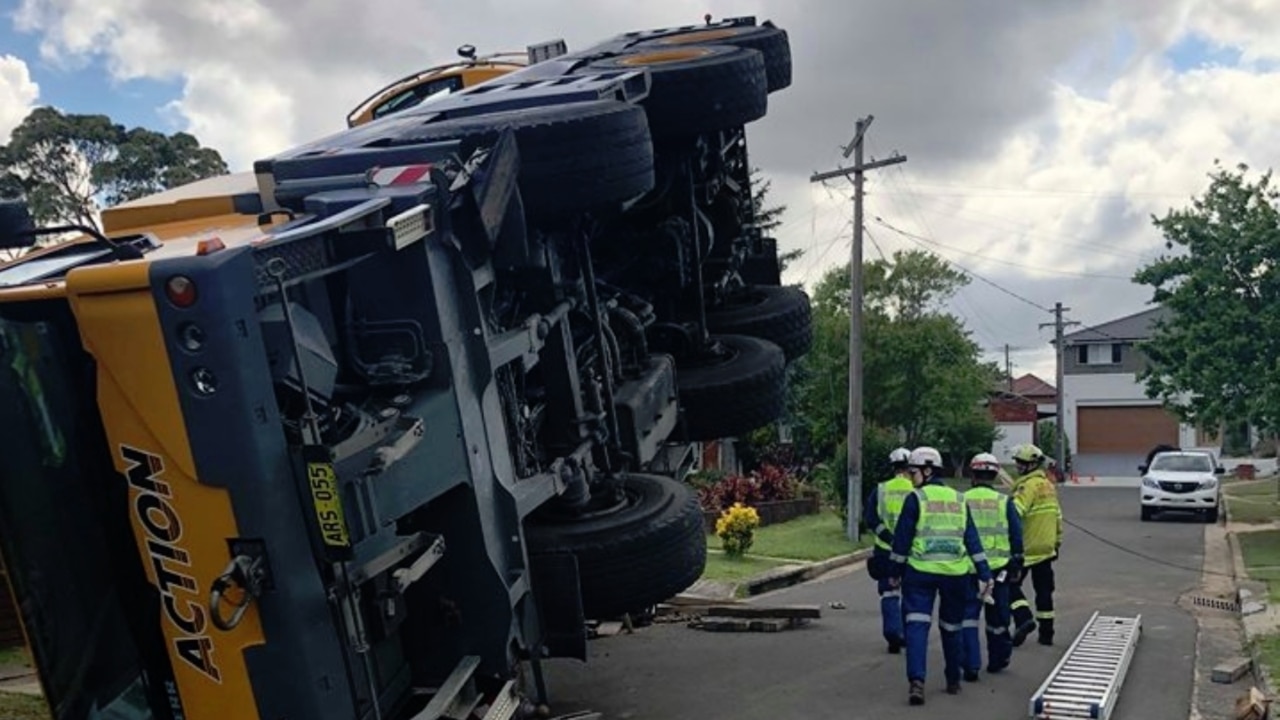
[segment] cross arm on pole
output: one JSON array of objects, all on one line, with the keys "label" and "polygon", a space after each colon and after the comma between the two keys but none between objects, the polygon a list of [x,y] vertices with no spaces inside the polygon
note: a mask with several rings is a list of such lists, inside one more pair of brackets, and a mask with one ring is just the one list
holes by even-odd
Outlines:
[{"label": "cross arm on pole", "polygon": [[865,163],[852,167],[838,169],[819,173],[815,172],[810,178],[810,182],[819,182],[836,177],[847,176],[854,173],[866,171],[901,163],[907,160],[906,155],[896,155],[892,157]]}]

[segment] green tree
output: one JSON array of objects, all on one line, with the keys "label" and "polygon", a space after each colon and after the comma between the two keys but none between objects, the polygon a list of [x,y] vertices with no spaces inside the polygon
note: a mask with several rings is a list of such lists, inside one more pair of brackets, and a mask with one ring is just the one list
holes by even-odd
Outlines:
[{"label": "green tree", "polygon": [[[981,350],[958,319],[944,311],[945,303],[970,280],[930,252],[896,252],[892,258],[864,264],[863,379],[864,429],[863,476],[876,479],[884,473],[884,453],[893,446],[935,445],[957,463],[973,452],[990,449],[997,430],[982,404],[998,372],[995,366],[981,362]],[[816,452],[835,454],[847,433],[849,299],[848,267],[830,269],[814,290],[815,347],[804,360],[803,385],[798,393]]]},{"label": "green tree", "polygon": [[[1056,458],[1058,441],[1057,423],[1052,420],[1046,420],[1038,423],[1036,432],[1037,436],[1036,443],[1049,458]],[[1064,462],[1071,463],[1070,439],[1064,436]]]},{"label": "green tree", "polygon": [[76,224],[98,227],[96,213],[102,208],[207,177],[228,173],[226,164],[215,150],[202,147],[194,137],[183,132],[169,135],[139,128],[127,130],[104,115],[65,114],[49,106],[34,109],[14,131],[7,146],[0,146],[0,195],[10,197],[22,195],[28,200],[34,220],[41,225]]},{"label": "green tree", "polygon": [[182,132],[169,135],[141,128],[135,128],[125,133],[114,158],[94,168],[94,177],[102,192],[104,203],[109,206],[143,197],[209,177],[228,173],[228,167],[215,149],[201,147],[195,136]]},{"label": "green tree", "polygon": [[1239,165],[1231,171],[1216,163],[1207,191],[1188,206],[1152,220],[1165,237],[1166,249],[1179,252],[1162,256],[1135,273],[1135,282],[1153,287],[1153,300],[1171,311],[1169,318],[1158,322],[1150,339],[1139,346],[1151,362],[1141,376],[1149,397],[1159,399],[1186,422],[1209,428],[1247,420],[1264,431],[1280,431],[1280,304],[1280,271],[1275,264],[1280,255],[1280,217],[1269,171],[1254,182],[1246,179],[1247,166]]}]

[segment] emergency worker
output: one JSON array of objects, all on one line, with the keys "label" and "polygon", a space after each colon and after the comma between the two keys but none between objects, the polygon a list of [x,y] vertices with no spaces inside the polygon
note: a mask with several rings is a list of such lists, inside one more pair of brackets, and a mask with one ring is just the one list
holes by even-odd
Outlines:
[{"label": "emergency worker", "polygon": [[1011,579],[1017,577],[1023,561],[1023,542],[1021,521],[1015,506],[1008,496],[997,491],[994,486],[1001,469],[998,459],[990,453],[979,453],[971,459],[972,488],[964,493],[964,498],[974,525],[977,529],[994,579],[990,594],[985,599],[980,596],[976,567],[971,573],[963,629],[965,657],[964,674],[965,681],[977,681],[982,661],[982,651],[979,633],[980,616],[984,619],[989,673],[997,673],[1009,666],[1012,650],[1010,631],[1010,601]]},{"label": "emergency worker", "polygon": [[[1026,571],[1020,573],[1011,590],[1011,608],[1014,624],[1013,647],[1019,647],[1033,630],[1038,630],[1038,640],[1041,645],[1052,645],[1054,640],[1054,611],[1053,594],[1055,590],[1054,562],[1058,558],[1063,534],[1063,518],[1055,484],[1045,473],[1045,454],[1036,445],[1026,444],[1016,449],[1013,458],[1016,464],[1018,476],[1011,491],[1015,506],[1022,519]],[[1035,611],[1034,618],[1022,587],[1026,575],[1030,575],[1035,595]]]},{"label": "emergency worker", "polygon": [[959,694],[963,656],[962,632],[967,584],[972,567],[982,584],[981,596],[990,590],[991,573],[980,539],[961,494],[944,483],[940,475],[942,461],[940,453],[932,447],[918,447],[910,454],[910,470],[919,487],[905,500],[895,531],[891,554],[892,582],[902,587],[909,703],[913,706],[925,703],[924,687],[929,631],[937,599],[947,693]]},{"label": "emergency worker", "polygon": [[916,488],[908,471],[910,451],[905,448],[899,448],[892,451],[889,456],[894,475],[877,486],[864,510],[864,524],[874,532],[874,549],[867,566],[871,577],[877,581],[877,588],[880,599],[883,635],[888,645],[888,652],[895,654],[900,653],[903,642],[903,624],[900,588],[890,586],[889,559],[894,529],[903,504],[907,496]]}]

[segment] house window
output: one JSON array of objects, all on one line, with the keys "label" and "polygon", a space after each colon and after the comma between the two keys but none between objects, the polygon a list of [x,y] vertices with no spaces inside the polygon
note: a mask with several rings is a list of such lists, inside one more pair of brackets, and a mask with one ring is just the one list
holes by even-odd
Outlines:
[{"label": "house window", "polygon": [[1103,365],[1120,364],[1122,353],[1121,344],[1097,344],[1081,345],[1077,347],[1078,363],[1082,365]]}]

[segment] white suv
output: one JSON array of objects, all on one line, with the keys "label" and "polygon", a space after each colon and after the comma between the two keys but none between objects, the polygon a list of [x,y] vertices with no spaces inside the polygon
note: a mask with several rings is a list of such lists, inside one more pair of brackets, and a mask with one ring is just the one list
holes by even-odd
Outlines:
[{"label": "white suv", "polygon": [[1217,476],[1225,472],[1216,463],[1215,458],[1211,453],[1200,451],[1167,451],[1157,453],[1150,461],[1150,465],[1143,465],[1138,468],[1143,474],[1140,491],[1141,503],[1141,520],[1150,520],[1161,510],[1194,511],[1204,517],[1207,522],[1217,522],[1221,500],[1221,486]]}]

